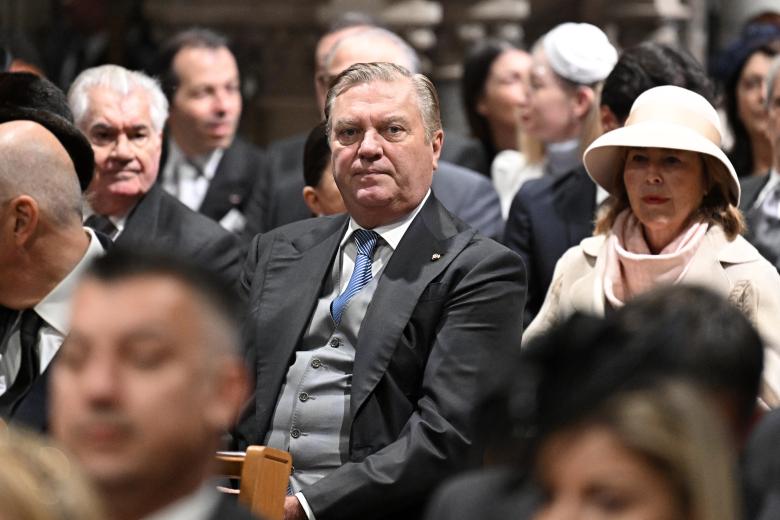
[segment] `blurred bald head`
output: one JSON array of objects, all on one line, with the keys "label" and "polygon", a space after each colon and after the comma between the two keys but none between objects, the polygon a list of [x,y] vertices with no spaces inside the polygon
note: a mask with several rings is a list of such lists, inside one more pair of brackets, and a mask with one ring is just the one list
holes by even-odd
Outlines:
[{"label": "blurred bald head", "polygon": [[31,196],[37,203],[42,217],[60,225],[74,225],[80,227],[82,211],[81,204],[81,193],[74,165],[68,153],[60,142],[49,130],[37,123],[25,120],[20,120],[0,124],[0,199],[4,202],[22,195]]},{"label": "blurred bald head", "polygon": [[420,65],[418,56],[412,47],[400,37],[387,29],[376,27],[356,26],[338,33],[338,37],[331,42],[331,47],[323,58],[322,73],[317,76],[319,88],[317,90],[319,106],[324,109],[325,97],[331,81],[342,72],[356,63],[387,62],[402,66],[413,73],[419,72]]}]

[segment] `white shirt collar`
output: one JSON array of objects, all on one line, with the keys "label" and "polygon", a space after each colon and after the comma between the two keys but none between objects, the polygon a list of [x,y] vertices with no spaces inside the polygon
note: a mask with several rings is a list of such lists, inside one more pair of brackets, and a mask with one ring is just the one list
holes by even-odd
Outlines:
[{"label": "white shirt collar", "polygon": [[84,227],[89,236],[90,240],[87,250],[81,259],[66,277],[34,307],[35,312],[48,324],[63,336],[68,334],[70,327],[71,301],[75,286],[82,274],[94,258],[104,255],[104,250],[98,239],[92,230]]},{"label": "white shirt collar", "polygon": [[[429,189],[420,204],[411,212],[401,219],[390,224],[373,228],[373,231],[380,235],[383,240],[391,247],[394,252],[406,231],[423,206],[431,195],[431,190]],[[340,246],[342,248],[355,231],[359,229],[364,229],[350,217],[347,231],[341,241]]]},{"label": "white shirt collar", "polygon": [[165,163],[174,165],[181,161],[187,161],[199,168],[206,179],[212,180],[215,174],[220,161],[224,153],[223,149],[219,148],[202,155],[191,157],[187,157],[171,136],[169,136],[168,141],[169,149],[168,147],[169,158]]},{"label": "white shirt collar", "polygon": [[205,520],[211,517],[219,501],[219,493],[216,489],[214,483],[207,481],[194,493],[184,497],[156,512],[144,518],[144,520]]}]

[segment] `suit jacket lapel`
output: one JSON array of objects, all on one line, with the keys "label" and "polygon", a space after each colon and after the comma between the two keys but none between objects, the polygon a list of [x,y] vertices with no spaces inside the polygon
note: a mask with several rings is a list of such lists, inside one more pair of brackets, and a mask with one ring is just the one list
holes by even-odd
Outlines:
[{"label": "suit jacket lapel", "polygon": [[304,235],[293,241],[288,241],[282,234],[270,246],[269,260],[260,290],[259,298],[252,311],[256,318],[255,329],[259,344],[255,346],[257,353],[257,381],[264,381],[263,387],[274,390],[256,395],[256,415],[263,420],[270,418],[277,396],[275,392],[279,389],[288,369],[289,362],[305,329],[318,299],[323,281],[329,274],[331,266],[347,223],[347,216],[342,216],[331,220],[328,231],[323,235],[321,228]]},{"label": "suit jacket lapel", "polygon": [[419,297],[432,280],[445,270],[448,265],[476,233],[470,229],[460,233],[450,216],[432,195],[408,229],[384,270],[365,316],[358,336],[353,374],[351,405],[352,419],[385,372],[399,340],[417,304]]},{"label": "suit jacket lapel", "polygon": [[148,243],[150,237],[158,237],[157,233],[159,212],[160,205],[163,194],[163,188],[157,184],[153,184],[149,191],[142,197],[131,211],[126,220],[124,228],[121,234],[116,238],[115,243],[119,245],[138,243]]},{"label": "suit jacket lapel", "polygon": [[200,212],[217,220],[222,217],[234,206],[239,206],[242,201],[242,194],[236,189],[240,183],[240,175],[242,167],[241,160],[241,154],[238,148],[238,143],[234,142],[230,147],[225,150],[213,177],[210,181],[207,191],[199,209]]}]

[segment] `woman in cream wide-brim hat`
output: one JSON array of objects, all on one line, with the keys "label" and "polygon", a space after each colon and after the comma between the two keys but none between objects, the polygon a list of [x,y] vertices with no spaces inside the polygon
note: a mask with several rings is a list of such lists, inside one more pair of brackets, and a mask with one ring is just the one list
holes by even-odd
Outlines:
[{"label": "woman in cream wide-brim hat", "polygon": [[722,294],[740,307],[758,328],[767,344],[764,379],[767,384],[763,397],[773,405],[780,405],[780,327],[776,324],[780,311],[780,275],[740,234],[744,229],[742,215],[737,208],[740,195],[739,183],[733,167],[721,148],[721,124],[716,111],[705,98],[691,91],[675,86],[662,86],[648,90],[637,98],[624,127],[608,132],[594,141],[584,153],[584,164],[591,178],[612,195],[596,221],[595,234],[569,250],[557,263],[552,283],[539,313],[526,331],[524,342],[575,310],[602,315],[609,310],[620,307],[628,300],[661,284],[692,283],[706,286]]}]

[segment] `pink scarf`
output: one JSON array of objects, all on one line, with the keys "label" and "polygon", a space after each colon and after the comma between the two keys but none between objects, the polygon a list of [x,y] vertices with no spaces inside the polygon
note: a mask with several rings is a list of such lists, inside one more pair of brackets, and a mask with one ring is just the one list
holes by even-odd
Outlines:
[{"label": "pink scarf", "polygon": [[604,292],[609,303],[615,308],[620,307],[628,300],[660,284],[675,284],[683,278],[708,228],[708,223],[700,221],[694,222],[658,254],[652,254],[644,236],[642,226],[629,208],[618,215],[608,237],[607,250],[604,272]]}]

